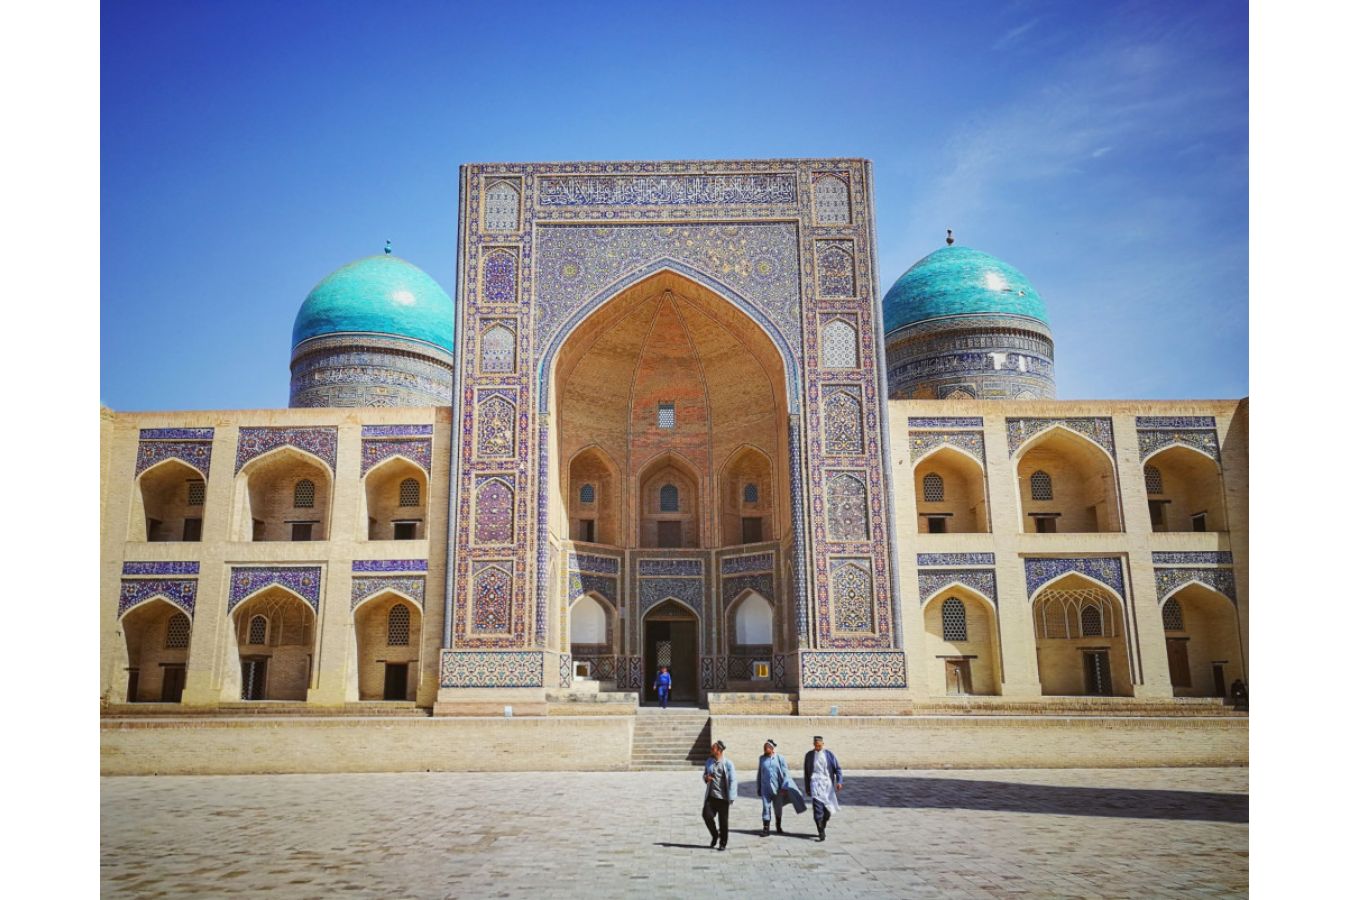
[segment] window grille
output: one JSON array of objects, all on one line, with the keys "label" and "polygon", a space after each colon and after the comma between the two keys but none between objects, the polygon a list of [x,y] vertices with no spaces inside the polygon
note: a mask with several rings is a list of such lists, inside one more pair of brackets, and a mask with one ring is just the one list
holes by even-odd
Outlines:
[{"label": "window grille", "polygon": [[1100,609],[1095,606],[1085,606],[1081,612],[1081,633],[1083,637],[1099,637],[1103,636],[1102,618]]},{"label": "window grille", "polygon": [[400,483],[399,492],[399,507],[415,507],[420,505],[420,483],[414,478],[407,478]]},{"label": "window grille", "polygon": [[928,502],[942,502],[945,498],[945,485],[942,477],[936,473],[928,473],[923,478],[923,501]]},{"label": "window grille", "polygon": [[180,612],[173,615],[168,621],[165,645],[165,649],[182,649],[189,647],[190,627],[190,622],[187,616]]},{"label": "window grille", "polygon": [[586,483],[581,486],[579,494],[580,503],[590,504],[595,502],[596,494],[595,484]]},{"label": "window grille", "polygon": [[1042,470],[1038,470],[1030,476],[1031,498],[1038,501],[1045,500],[1053,500],[1053,493],[1051,477]]},{"label": "window grille", "polygon": [[1164,630],[1177,632],[1184,631],[1184,626],[1181,606],[1177,599],[1173,598],[1163,604],[1162,615]]},{"label": "window grille", "polygon": [[481,371],[489,373],[509,373],[515,370],[515,336],[509,329],[500,325],[495,325],[484,332],[481,344]]},{"label": "window grille", "polygon": [[485,229],[490,232],[512,232],[518,230],[519,226],[520,199],[518,191],[510,184],[505,182],[498,182],[487,190],[485,200]]},{"label": "window grille", "polygon": [[856,368],[858,364],[857,338],[854,328],[847,322],[841,319],[834,319],[826,325],[823,332],[823,365],[827,368]]},{"label": "window grille", "polygon": [[204,505],[205,497],[205,482],[202,480],[189,480],[187,483],[187,505],[195,507]]},{"label": "window grille", "polygon": [[667,429],[674,428],[676,424],[675,413],[675,405],[672,403],[660,403],[658,409],[658,427]]},{"label": "window grille", "polygon": [[743,501],[748,504],[754,504],[759,502],[759,493],[757,483],[748,483],[744,486],[743,497]]},{"label": "window grille", "polygon": [[248,644],[253,645],[262,645],[266,643],[267,625],[267,621],[265,617],[261,615],[255,615],[250,620],[248,634]]},{"label": "window grille", "polygon": [[410,631],[410,610],[405,604],[399,603],[389,609],[387,627],[387,646],[408,646]]},{"label": "window grille", "polygon": [[1147,493],[1151,495],[1160,495],[1164,493],[1162,476],[1159,470],[1155,466],[1149,465],[1145,465],[1144,470],[1146,489]]},{"label": "window grille", "polygon": [[967,618],[965,606],[961,600],[954,597],[944,599],[941,609],[943,636],[943,641],[954,642],[963,642],[968,640]]},{"label": "window grille", "polygon": [[679,512],[679,490],[674,484],[667,484],[660,487],[659,498],[659,508],[661,512]]},{"label": "window grille", "polygon": [[294,508],[313,508],[315,504],[315,486],[314,482],[308,479],[302,479],[296,483],[294,490]]}]

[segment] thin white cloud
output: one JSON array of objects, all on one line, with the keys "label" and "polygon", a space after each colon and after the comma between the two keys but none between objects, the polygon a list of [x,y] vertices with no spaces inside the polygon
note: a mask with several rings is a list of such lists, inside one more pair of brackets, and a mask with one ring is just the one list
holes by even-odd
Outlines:
[{"label": "thin white cloud", "polygon": [[1039,22],[1039,18],[1034,18],[1005,32],[992,46],[993,50],[1004,50],[1016,44]]}]

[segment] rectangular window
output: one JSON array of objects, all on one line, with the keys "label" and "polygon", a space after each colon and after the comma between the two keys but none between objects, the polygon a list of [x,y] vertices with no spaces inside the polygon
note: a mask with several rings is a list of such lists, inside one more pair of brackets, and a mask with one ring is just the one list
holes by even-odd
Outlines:
[{"label": "rectangular window", "polygon": [[1035,516],[1033,518],[1036,533],[1056,533],[1056,518],[1051,516]]},{"label": "rectangular window", "polygon": [[1149,500],[1148,503],[1151,523],[1153,531],[1158,532],[1166,531],[1165,510],[1167,501],[1163,500]]},{"label": "rectangular window", "polygon": [[205,495],[205,482],[202,480],[189,480],[187,483],[187,491],[188,495],[187,502],[187,506],[200,506],[204,505]]},{"label": "rectangular window", "polygon": [[394,540],[413,540],[417,538],[417,522],[394,522]]},{"label": "rectangular window", "polygon": [[1204,532],[1208,530],[1207,525],[1207,517],[1205,512],[1193,514],[1191,518],[1193,532]]},{"label": "rectangular window", "polygon": [[313,523],[305,522],[296,522],[291,524],[291,541],[296,542],[313,540]]},{"label": "rectangular window", "polygon": [[763,540],[762,517],[742,517],[742,543],[756,543]]},{"label": "rectangular window", "polygon": [[265,531],[265,524],[263,520],[259,519],[252,519],[252,525],[251,540],[256,541],[260,541],[264,539]]},{"label": "rectangular window", "polygon": [[683,546],[682,523],[678,521],[658,521],[657,526],[658,548],[679,548]]},{"label": "rectangular window", "polygon": [[666,429],[672,429],[676,426],[675,411],[675,404],[671,402],[664,402],[659,404],[658,411],[658,427]]},{"label": "rectangular window", "polygon": [[943,534],[947,533],[947,524],[946,517],[938,516],[927,516],[928,533],[933,534]]},{"label": "rectangular window", "polygon": [[186,542],[200,542],[202,534],[202,519],[198,517],[190,517],[184,519],[183,535],[182,540]]}]

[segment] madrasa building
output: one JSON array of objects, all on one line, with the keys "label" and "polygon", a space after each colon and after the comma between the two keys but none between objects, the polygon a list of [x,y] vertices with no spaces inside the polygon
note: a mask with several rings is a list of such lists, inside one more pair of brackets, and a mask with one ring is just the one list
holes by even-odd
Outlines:
[{"label": "madrasa building", "polygon": [[1088,298],[1043,297],[1012,264],[947,240],[884,290],[877,277],[872,166],[861,158],[746,161],[463,165],[460,175],[457,281],[448,291],[410,262],[385,252],[337,268],[302,301],[294,324],[289,409],[133,413],[102,410],[102,698],[106,715],[154,709],[223,713],[261,709],[448,716],[634,716],[651,704],[657,666],[671,666],[675,701],[719,714],[894,716],[949,712],[1217,714],[1233,681],[1247,679],[1247,400],[1095,401],[1056,398],[1053,310]]}]

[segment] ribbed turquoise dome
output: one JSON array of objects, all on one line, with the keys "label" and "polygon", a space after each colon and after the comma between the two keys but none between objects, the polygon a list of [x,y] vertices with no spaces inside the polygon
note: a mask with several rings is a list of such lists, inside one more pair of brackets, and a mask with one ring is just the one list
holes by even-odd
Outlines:
[{"label": "ribbed turquoise dome", "polygon": [[991,255],[962,246],[947,246],[932,253],[915,264],[898,279],[883,298],[883,316],[886,333],[922,320],[958,315],[998,314],[1024,316],[1048,324],[1044,305],[1039,295],[1020,271]]},{"label": "ribbed turquoise dome", "polygon": [[428,342],[449,351],[453,350],[454,309],[452,300],[435,280],[408,261],[392,255],[374,255],[345,265],[323,279],[308,295],[297,314],[293,329],[293,347],[310,338],[320,335],[347,332],[371,332],[413,338]]}]

